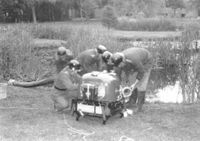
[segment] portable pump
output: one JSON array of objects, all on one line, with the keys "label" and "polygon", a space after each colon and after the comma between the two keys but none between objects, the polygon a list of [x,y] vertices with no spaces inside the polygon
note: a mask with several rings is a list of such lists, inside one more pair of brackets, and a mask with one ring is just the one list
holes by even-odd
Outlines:
[{"label": "portable pump", "polygon": [[129,87],[125,87],[125,89],[123,89],[120,85],[120,81],[115,73],[101,72],[93,71],[95,72],[88,73],[83,75],[82,78],[82,83],[80,89],[80,94],[78,98],[77,99],[73,99],[72,103],[73,109],[73,113],[76,113],[76,120],[78,121],[81,116],[88,115],[96,116],[104,118],[103,119],[103,124],[105,124],[108,118],[113,115],[118,113],[122,116],[123,116],[123,112],[125,109],[125,100],[128,95],[129,97],[131,92],[132,93],[131,89],[126,89]]}]

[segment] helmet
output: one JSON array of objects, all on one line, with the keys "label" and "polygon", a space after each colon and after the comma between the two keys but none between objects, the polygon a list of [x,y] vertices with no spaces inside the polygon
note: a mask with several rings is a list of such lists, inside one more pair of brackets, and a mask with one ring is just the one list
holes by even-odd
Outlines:
[{"label": "helmet", "polygon": [[105,46],[101,45],[100,44],[97,48],[97,52],[100,54],[103,54],[107,49]]},{"label": "helmet", "polygon": [[123,62],[123,54],[118,52],[114,54],[113,54],[111,58],[111,62],[115,65],[113,66],[117,66],[115,67],[119,66],[120,63]]},{"label": "helmet", "polygon": [[106,63],[108,63],[109,59],[112,57],[112,53],[108,51],[105,51],[102,55],[102,60]]},{"label": "helmet", "polygon": [[78,62],[80,61],[78,61],[74,59],[70,61],[68,65],[71,70],[74,70],[79,71],[81,68],[81,64]]},{"label": "helmet", "polygon": [[57,55],[62,56],[62,55],[66,55],[73,58],[73,54],[71,50],[67,49],[63,46],[59,46],[61,47],[58,47],[57,51]]},{"label": "helmet", "polygon": [[65,55],[66,53],[66,48],[62,46],[58,48],[57,53],[59,55]]}]

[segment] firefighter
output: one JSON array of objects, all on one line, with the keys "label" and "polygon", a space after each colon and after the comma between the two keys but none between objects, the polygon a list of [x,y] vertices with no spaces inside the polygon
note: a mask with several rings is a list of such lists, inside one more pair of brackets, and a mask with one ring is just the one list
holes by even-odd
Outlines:
[{"label": "firefighter", "polygon": [[70,60],[72,60],[74,56],[72,52],[68,49],[64,48],[66,47],[60,46],[57,50],[55,57],[55,60],[56,70],[58,74],[62,69],[66,67]]},{"label": "firefighter", "polygon": [[130,48],[126,49],[124,51],[115,53],[111,58],[112,62],[114,65],[114,69],[115,71],[118,75],[120,79],[121,80],[122,80],[123,72],[125,76],[125,80],[126,84],[128,82],[132,84],[131,86],[136,94],[132,94],[130,102],[132,102],[131,104],[135,103],[137,98],[137,106],[138,112],[140,112],[144,103],[145,99],[146,90],[149,78],[153,63],[152,57],[151,53],[147,50],[142,48]]},{"label": "firefighter", "polygon": [[100,71],[102,71],[106,70],[107,72],[111,72],[112,69],[113,71],[113,65],[110,64],[112,63],[109,63],[112,56],[112,53],[108,51],[106,51],[102,54],[102,58],[101,61],[102,59],[100,67]]},{"label": "firefighter", "polygon": [[[61,46],[59,47],[58,48],[56,52],[55,61],[56,71],[57,75],[61,70],[67,66],[71,59],[72,61],[73,57],[73,53],[70,50],[65,48],[66,47]],[[54,82],[55,77],[54,75],[40,80],[29,82],[23,82],[17,81],[13,79],[10,79],[8,82],[9,85],[17,86],[22,87],[35,87],[44,85],[49,84],[53,84]],[[40,77],[42,78],[49,75],[49,72],[46,73],[42,76]]]},{"label": "firefighter", "polygon": [[67,66],[57,75],[54,81],[54,94],[53,92],[52,98],[54,105],[54,109],[57,111],[62,112],[66,110],[70,110],[71,108],[71,102],[73,98],[77,98],[79,94],[79,89],[81,81],[81,78],[79,74],[78,74],[80,70],[80,63],[76,60],[71,60]]},{"label": "firefighter", "polygon": [[100,66],[101,56],[107,49],[105,46],[101,45],[100,44],[97,48],[93,49],[89,49],[80,53],[77,57],[76,59],[79,63],[80,61],[80,63],[82,67],[82,73],[84,74],[92,71],[96,71],[100,70]]}]

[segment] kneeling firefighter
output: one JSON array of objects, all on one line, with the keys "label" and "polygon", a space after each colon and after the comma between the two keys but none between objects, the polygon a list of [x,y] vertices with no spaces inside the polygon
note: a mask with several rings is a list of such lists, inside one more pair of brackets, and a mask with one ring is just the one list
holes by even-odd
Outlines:
[{"label": "kneeling firefighter", "polygon": [[135,104],[137,100],[138,113],[139,112],[140,112],[144,103],[145,99],[145,95],[149,78],[153,63],[152,55],[151,54],[148,50],[141,48],[128,48],[121,52],[114,53],[111,59],[111,63],[114,64],[114,69],[115,71],[118,75],[121,80],[122,80],[122,72],[124,73],[125,77],[125,81],[131,83],[132,93],[131,97],[130,98],[130,104]]},{"label": "kneeling firefighter", "polygon": [[54,103],[54,107],[56,111],[59,111],[70,110],[71,106],[71,100],[78,97],[80,90],[79,91],[81,80],[82,82],[81,76],[78,74],[80,70],[80,63],[76,60],[71,60],[69,64],[57,75],[54,81],[54,92],[52,96],[52,99]]}]

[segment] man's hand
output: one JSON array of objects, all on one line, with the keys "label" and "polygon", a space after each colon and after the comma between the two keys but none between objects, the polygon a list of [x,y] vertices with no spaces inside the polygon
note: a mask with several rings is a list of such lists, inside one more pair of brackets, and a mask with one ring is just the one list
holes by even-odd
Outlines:
[{"label": "man's hand", "polygon": [[136,79],[135,83],[131,85],[131,89],[134,90],[139,81],[140,80]]},{"label": "man's hand", "polygon": [[74,83],[72,88],[71,89],[73,90],[78,89],[79,85],[80,84]]}]

